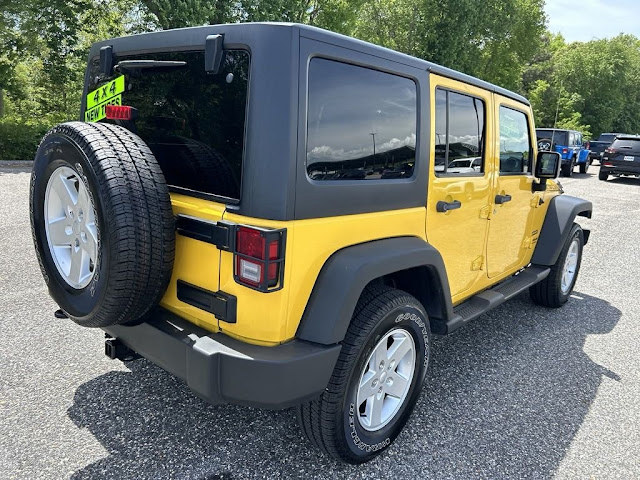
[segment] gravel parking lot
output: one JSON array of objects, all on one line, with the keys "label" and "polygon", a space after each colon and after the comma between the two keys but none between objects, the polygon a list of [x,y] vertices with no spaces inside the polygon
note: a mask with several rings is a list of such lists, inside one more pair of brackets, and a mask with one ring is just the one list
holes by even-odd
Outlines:
[{"label": "gravel parking lot", "polygon": [[635,282],[640,278],[640,180],[618,179],[602,182],[597,179],[597,168],[561,181],[567,193],[590,199],[594,204],[594,219],[580,221],[593,230],[573,297],[563,309],[549,310],[534,306],[526,293],[470,324],[452,336],[435,339],[430,377],[410,423],[387,454],[361,467],[339,465],[311,449],[299,432],[293,410],[270,412],[235,406],[211,406],[192,395],[187,386],[144,359],[124,364],[104,357],[102,330],[87,329],[52,316],[56,307],[48,296],[33,252],[28,213],[28,169],[0,166],[0,441],[0,478],[19,479],[55,478],[94,479],[188,478],[203,479],[260,478],[564,478],[640,478],[640,349],[639,334],[640,303]]}]

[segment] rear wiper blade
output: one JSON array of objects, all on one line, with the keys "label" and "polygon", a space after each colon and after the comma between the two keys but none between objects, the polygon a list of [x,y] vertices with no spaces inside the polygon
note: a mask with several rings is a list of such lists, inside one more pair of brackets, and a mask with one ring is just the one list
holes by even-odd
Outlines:
[{"label": "rear wiper blade", "polygon": [[188,63],[184,61],[170,61],[148,60],[124,60],[117,63],[114,68],[115,71],[132,70],[140,70],[163,69],[184,68]]}]

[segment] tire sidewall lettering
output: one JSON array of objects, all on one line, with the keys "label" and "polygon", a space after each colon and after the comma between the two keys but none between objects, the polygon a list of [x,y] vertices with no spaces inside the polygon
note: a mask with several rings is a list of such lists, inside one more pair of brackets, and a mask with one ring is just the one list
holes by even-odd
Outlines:
[{"label": "tire sidewall lettering", "polygon": [[[373,334],[367,342],[360,355],[352,374],[350,385],[345,397],[345,407],[343,411],[344,437],[350,450],[359,457],[366,457],[373,456],[390,445],[402,429],[419,393],[429,364],[430,331],[424,314],[413,306],[408,305],[397,307],[390,311],[374,330]],[[393,420],[378,431],[372,432],[363,429],[358,418],[358,408],[355,402],[357,390],[356,386],[367,358],[378,341],[389,331],[400,327],[405,329],[413,336],[417,348],[424,353],[423,362],[417,361],[414,376],[411,386],[404,403]]]}]

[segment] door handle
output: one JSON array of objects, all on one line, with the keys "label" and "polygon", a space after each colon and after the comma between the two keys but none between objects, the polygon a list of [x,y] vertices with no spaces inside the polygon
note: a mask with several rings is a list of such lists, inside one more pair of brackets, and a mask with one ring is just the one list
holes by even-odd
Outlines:
[{"label": "door handle", "polygon": [[439,212],[443,213],[448,211],[457,209],[461,208],[461,202],[457,200],[455,200],[451,202],[439,201],[437,202],[436,207],[437,212]]},{"label": "door handle", "polygon": [[508,202],[512,200],[512,199],[511,195],[496,195],[495,198],[495,203],[500,205]]}]

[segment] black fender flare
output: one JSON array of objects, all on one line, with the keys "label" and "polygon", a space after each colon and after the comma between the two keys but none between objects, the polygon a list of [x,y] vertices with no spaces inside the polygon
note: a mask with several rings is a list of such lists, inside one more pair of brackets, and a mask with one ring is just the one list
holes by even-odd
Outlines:
[{"label": "black fender flare", "polygon": [[[591,218],[592,214],[592,202],[579,198],[562,194],[556,196],[551,199],[538,241],[531,262],[532,264],[549,266],[554,265],[557,260],[561,250],[566,241],[576,216],[580,216]],[[584,240],[586,245],[589,237],[589,230],[584,230]]]},{"label": "black fender flare", "polygon": [[419,237],[394,237],[350,246],[335,252],[325,263],[318,276],[296,334],[299,339],[327,345],[340,343],[344,338],[360,295],[369,283],[386,275],[418,267],[421,277],[427,275],[428,279],[419,278],[420,284],[425,280],[431,292],[426,292],[432,300],[431,305],[424,305],[432,322],[445,323],[453,314],[449,285],[442,256],[434,247]]}]

